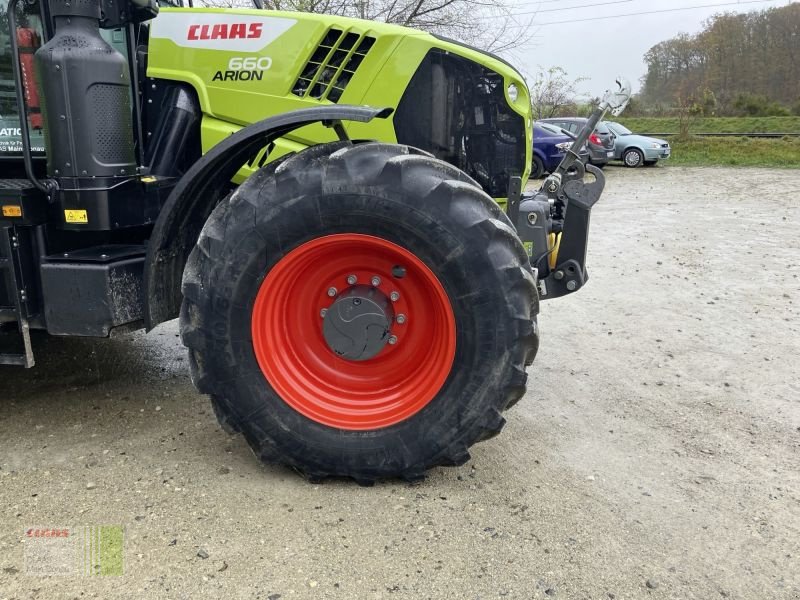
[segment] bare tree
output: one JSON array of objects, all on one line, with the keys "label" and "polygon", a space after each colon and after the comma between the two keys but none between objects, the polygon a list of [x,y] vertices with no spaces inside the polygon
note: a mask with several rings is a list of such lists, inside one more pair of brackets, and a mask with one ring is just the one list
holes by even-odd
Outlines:
[{"label": "bare tree", "polygon": [[539,119],[552,117],[567,107],[574,105],[581,96],[577,89],[586,78],[571,79],[562,67],[552,67],[546,70],[540,67],[533,81],[529,81],[530,94],[534,117]]},{"label": "bare tree", "polygon": [[[532,23],[530,19],[518,18],[513,14],[512,6],[504,0],[262,0],[265,9],[319,13],[359,18],[384,22],[416,28],[456,39],[484,49],[497,52],[512,49],[530,40]],[[202,4],[206,6],[253,7],[251,0],[200,0],[195,4]]]}]

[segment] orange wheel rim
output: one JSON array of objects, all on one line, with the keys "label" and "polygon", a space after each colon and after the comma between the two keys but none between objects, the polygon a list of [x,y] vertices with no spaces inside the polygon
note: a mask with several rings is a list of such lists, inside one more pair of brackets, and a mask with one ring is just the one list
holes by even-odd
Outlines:
[{"label": "orange wheel rim", "polygon": [[[322,424],[346,430],[368,430],[391,426],[410,418],[433,400],[449,376],[454,360],[456,345],[456,326],[451,304],[444,287],[425,263],[405,248],[381,238],[360,234],[336,234],[314,239],[291,251],[275,265],[261,284],[253,307],[251,332],[255,356],[266,379],[283,401],[303,415]],[[334,300],[329,292],[344,293],[354,280],[371,286],[391,301],[392,317],[386,344],[373,356],[365,360],[350,360],[334,353],[323,333],[323,318]]]}]

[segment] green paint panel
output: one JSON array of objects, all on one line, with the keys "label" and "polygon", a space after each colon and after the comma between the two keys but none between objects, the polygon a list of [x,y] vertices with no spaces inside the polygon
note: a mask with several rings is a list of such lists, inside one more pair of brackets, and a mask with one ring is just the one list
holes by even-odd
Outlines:
[{"label": "green paint panel", "polygon": [[[524,119],[526,135],[524,184],[528,179],[531,152],[532,126],[529,93],[521,75],[506,63],[489,54],[412,29],[377,22],[315,14],[244,9],[166,9],[152,22],[147,76],[186,82],[196,89],[203,113],[202,142],[204,152],[239,128],[268,117],[307,107],[337,103],[397,107],[413,76],[429,51],[436,49],[470,60],[502,76],[505,90],[512,83],[519,94],[513,102],[504,91],[507,104]],[[270,158],[314,144],[336,140],[334,132],[320,125],[312,125],[299,130],[280,142]],[[367,124],[345,123],[351,138],[397,142],[392,118]],[[253,171],[245,167],[236,179],[241,180]]]}]

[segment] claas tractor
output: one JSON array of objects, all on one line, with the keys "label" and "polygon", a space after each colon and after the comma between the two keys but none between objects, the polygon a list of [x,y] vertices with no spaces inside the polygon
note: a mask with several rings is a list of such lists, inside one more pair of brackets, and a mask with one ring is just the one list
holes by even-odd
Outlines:
[{"label": "claas tractor", "polygon": [[529,95],[522,75],[501,58],[449,39],[384,23],[297,12],[160,6],[152,0],[0,0],[5,17],[0,34],[0,324],[1,364],[34,366],[33,329],[55,336],[105,337],[178,318],[195,386],[209,398],[222,428],[243,435],[260,460],[287,465],[314,480],[340,475],[367,484],[384,477],[421,478],[431,466],[464,464],[474,443],[495,436],[505,423],[502,413],[522,397],[538,344],[537,314],[540,300],[571,294],[587,283],[586,250],[590,211],[603,190],[603,173],[578,161],[578,151],[604,113],[622,108],[630,91],[623,88],[607,95],[559,168],[534,192],[523,192],[530,171],[532,119]]}]

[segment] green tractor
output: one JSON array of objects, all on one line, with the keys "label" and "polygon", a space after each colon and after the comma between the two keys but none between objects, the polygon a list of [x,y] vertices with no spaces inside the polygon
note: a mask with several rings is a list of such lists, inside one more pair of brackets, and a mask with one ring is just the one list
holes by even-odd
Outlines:
[{"label": "green tractor", "polygon": [[[344,475],[366,484],[383,477],[421,478],[429,467],[465,463],[471,445],[499,433],[505,422],[502,412],[522,397],[538,344],[538,301],[574,292],[584,286],[589,213],[603,190],[603,174],[570,154],[537,193],[522,193],[530,170],[532,121],[529,96],[522,75],[502,59],[448,39],[397,26],[331,16],[244,9],[160,8],[151,0],[0,0],[8,19],[0,29],[0,364],[34,366],[31,329],[57,336],[107,337],[115,331],[153,327],[178,317],[196,388],[208,396],[223,428],[242,433],[260,460],[288,465],[313,479]],[[623,90],[606,98],[572,148],[579,149],[605,111],[622,109],[630,92]]]}]

